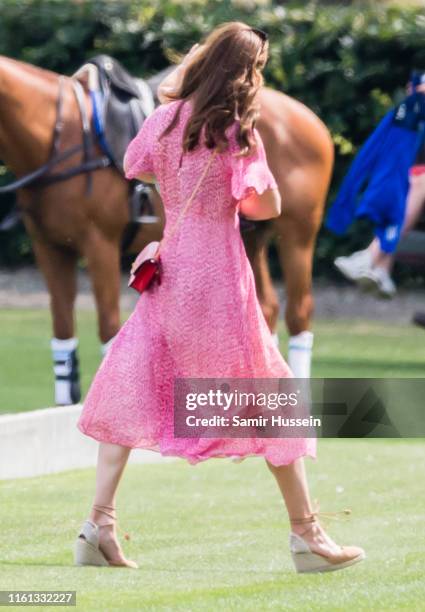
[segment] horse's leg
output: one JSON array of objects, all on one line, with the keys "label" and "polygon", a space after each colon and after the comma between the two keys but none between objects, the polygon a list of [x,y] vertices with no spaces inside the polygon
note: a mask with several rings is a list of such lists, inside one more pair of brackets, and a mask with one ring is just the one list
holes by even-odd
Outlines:
[{"label": "horse's leg", "polygon": [[50,297],[50,307],[53,325],[53,336],[51,344],[55,378],[55,405],[68,405],[78,403],[81,398],[78,355],[77,351],[78,340],[74,335],[75,328],[74,321],[74,307],[77,289],[76,274],[77,254],[70,250],[53,245],[45,241],[33,237],[33,246],[37,262],[46,282]]},{"label": "horse's leg", "polygon": [[83,251],[86,258],[97,307],[99,337],[101,341],[103,354],[109,347],[111,341],[120,328],[120,310],[119,306],[120,288],[120,250],[118,242],[104,236],[98,229],[94,229],[88,234],[83,247]]},{"label": "horse's leg", "polygon": [[276,222],[278,229],[278,237],[276,244],[282,269],[284,273],[286,296],[285,320],[290,337],[288,355],[288,363],[296,377],[303,378],[310,378],[313,335],[309,329],[313,312],[312,279],[312,264],[316,233],[319,223],[293,218],[279,218]]},{"label": "horse's leg", "polygon": [[255,279],[257,297],[260,304],[267,323],[273,335],[275,343],[278,344],[277,325],[279,314],[279,300],[272,281],[269,269],[268,260],[268,229],[270,224],[262,222],[257,222],[255,230],[246,231],[242,234],[247,255],[250,261],[253,271]]}]

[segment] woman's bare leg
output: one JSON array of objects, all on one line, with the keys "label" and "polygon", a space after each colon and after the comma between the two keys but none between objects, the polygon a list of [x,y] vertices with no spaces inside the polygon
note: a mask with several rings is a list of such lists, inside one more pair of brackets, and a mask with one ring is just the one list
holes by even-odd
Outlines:
[{"label": "woman's bare leg", "polygon": [[[293,519],[300,519],[310,516],[314,511],[310,497],[303,458],[299,458],[289,465],[283,466],[274,466],[267,461],[268,467],[275,477],[283,497],[290,520]],[[303,537],[310,547],[312,551],[327,555],[336,552],[339,548],[326,533],[320,523],[316,522],[309,524],[295,524],[291,523],[291,528],[293,532]]]},{"label": "woman's bare leg", "polygon": [[[95,493],[93,505],[116,507],[116,494],[118,486],[129,456],[131,449],[123,446],[101,442],[103,443],[99,443]],[[115,523],[107,525],[106,523],[111,523],[110,517],[92,507],[89,518],[93,522],[103,528],[99,530],[99,545],[107,558],[114,561],[122,561],[125,559],[117,538]],[[105,511],[115,514],[110,509]]]}]

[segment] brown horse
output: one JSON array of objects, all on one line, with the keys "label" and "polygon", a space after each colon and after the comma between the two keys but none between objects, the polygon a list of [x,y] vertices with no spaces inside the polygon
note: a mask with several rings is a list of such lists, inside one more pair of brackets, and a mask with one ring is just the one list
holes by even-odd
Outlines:
[{"label": "brown horse", "polygon": [[[270,329],[275,332],[278,320],[279,304],[268,269],[267,248],[270,236],[274,233],[285,280],[287,300],[285,318],[290,337],[302,338],[302,333],[309,329],[313,309],[312,288],[312,262],[316,236],[321,222],[333,164],[333,147],[328,131],[319,119],[301,103],[275,90],[265,88],[260,92],[261,114],[258,129],[264,141],[269,164],[281,191],[283,213],[278,219],[257,224],[256,229],[245,232],[244,241],[255,276],[258,297]],[[76,278],[77,260],[81,255],[86,261],[97,305],[99,338],[104,345],[116,334],[120,326],[119,298],[120,286],[120,241],[129,217],[127,202],[129,185],[114,168],[106,168],[93,173],[92,193],[87,196],[85,176],[79,176],[45,187],[23,188],[18,193],[18,203],[26,229],[32,241],[36,259],[45,279],[50,295],[54,337],[60,342],[74,337],[74,305],[77,291]],[[59,83],[59,74],[0,56],[0,157],[19,178],[47,162],[51,150]],[[70,147],[81,142],[81,119],[69,77],[65,79],[61,147]],[[158,194],[155,201],[160,222],[142,226],[130,250],[136,254],[148,241],[160,239],[164,218]],[[299,361],[295,345],[289,360],[296,375],[307,376],[305,361]],[[63,170],[81,161],[81,153],[77,153],[58,168]],[[56,399],[57,404],[78,400],[78,393],[67,401]],[[91,119],[91,106],[87,95],[87,111]]]}]

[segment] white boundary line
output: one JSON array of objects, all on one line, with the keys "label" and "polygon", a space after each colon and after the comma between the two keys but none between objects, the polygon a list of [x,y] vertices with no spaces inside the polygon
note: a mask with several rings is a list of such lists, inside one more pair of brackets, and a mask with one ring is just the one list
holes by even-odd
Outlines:
[{"label": "white boundary line", "polygon": [[[81,404],[70,406],[48,408],[14,414],[0,415],[0,480],[38,476],[80,468],[96,466],[98,442],[80,432],[76,426],[82,408]],[[158,452],[135,449],[130,454],[129,463],[149,463],[169,461],[174,458],[164,458]]]}]

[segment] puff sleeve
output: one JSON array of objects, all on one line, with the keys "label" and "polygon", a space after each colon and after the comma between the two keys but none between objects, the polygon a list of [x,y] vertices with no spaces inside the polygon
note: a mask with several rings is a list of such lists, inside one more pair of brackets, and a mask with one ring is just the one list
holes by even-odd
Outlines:
[{"label": "puff sleeve", "polygon": [[156,140],[155,119],[155,111],[145,119],[140,130],[130,143],[127,148],[124,158],[124,165],[125,175],[127,179],[134,179],[142,173],[154,174],[153,153]]},{"label": "puff sleeve", "polygon": [[230,147],[231,153],[231,161],[230,161],[232,173],[231,178],[231,192],[233,197],[239,201],[247,198],[254,193],[261,195],[265,190],[277,188],[277,184],[267,162],[264,144],[258,131],[254,127],[254,134],[257,144],[256,150],[251,155],[239,157],[235,157],[234,154],[239,148],[234,137],[232,138]]}]

